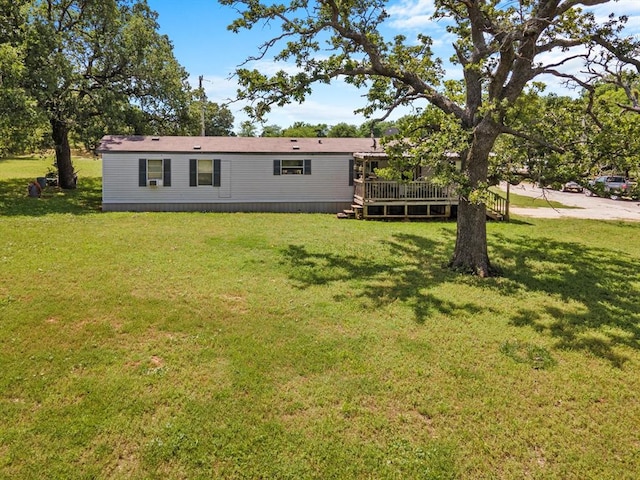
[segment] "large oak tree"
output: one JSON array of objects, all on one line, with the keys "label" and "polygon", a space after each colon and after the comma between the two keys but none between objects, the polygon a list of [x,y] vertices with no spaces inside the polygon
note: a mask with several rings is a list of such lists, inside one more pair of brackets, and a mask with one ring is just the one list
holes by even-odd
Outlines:
[{"label": "large oak tree", "polygon": [[[284,69],[271,77],[242,65],[236,72],[240,83],[239,98],[251,100],[251,113],[258,118],[264,117],[273,105],[280,106],[292,101],[302,102],[316,83],[326,83],[341,78],[357,87],[367,88],[368,105],[361,110],[369,116],[376,111],[389,112],[402,105],[414,105],[424,100],[441,111],[445,127],[441,133],[452,135],[462,159],[462,174],[457,179],[460,183],[460,199],[456,245],[451,263],[452,267],[482,276],[491,275],[492,269],[487,250],[486,211],[481,190],[486,189],[490,154],[500,134],[525,135],[531,132],[519,132],[508,123],[509,115],[529,82],[543,74],[562,75],[563,66],[578,54],[573,51],[585,45],[597,29],[595,17],[582,11],[580,7],[602,4],[609,0],[523,0],[507,2],[496,0],[435,0],[435,19],[448,24],[447,30],[455,36],[453,61],[464,69],[461,83],[445,81],[444,61],[433,54],[431,37],[423,35],[408,39],[400,35],[388,41],[383,37],[383,27],[388,17],[386,0],[293,0],[289,3],[263,2],[256,0],[218,0],[223,4],[235,7],[240,15],[228,28],[236,32],[266,23],[278,33],[264,42],[251,60],[267,58],[273,52],[277,61],[294,61],[299,70],[288,74]],[[426,138],[415,131],[410,135],[415,139]],[[418,118],[414,126],[419,129],[421,123]]]},{"label": "large oak tree", "polygon": [[24,56],[23,88],[48,118],[55,147],[60,186],[64,188],[75,188],[69,134],[127,124],[133,116],[143,123],[155,122],[156,128],[171,132],[173,128],[188,119],[189,88],[186,82],[187,74],[174,58],[171,44],[168,38],[158,33],[157,14],[149,9],[146,1],[110,0],[33,0],[23,2],[21,23],[22,39],[20,50]]}]

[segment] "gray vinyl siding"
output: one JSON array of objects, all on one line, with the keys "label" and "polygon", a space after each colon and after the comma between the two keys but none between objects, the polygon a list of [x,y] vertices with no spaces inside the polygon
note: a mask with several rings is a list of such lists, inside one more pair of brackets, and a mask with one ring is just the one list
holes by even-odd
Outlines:
[{"label": "gray vinyl siding", "polygon": [[[351,156],[338,154],[328,155],[298,154],[294,155],[272,154],[249,155],[227,154],[175,154],[103,153],[103,203],[106,210],[118,209],[117,203],[129,210],[137,210],[136,205],[142,210],[181,210],[177,205],[182,204],[185,210],[217,210],[211,204],[227,204],[229,210],[224,207],[218,207],[219,211],[243,210],[250,211],[334,211],[331,206],[348,206],[353,198],[353,186],[349,186],[349,167]],[[171,186],[153,187],[139,187],[139,158],[152,159],[171,159]],[[220,176],[224,185],[190,187],[189,169],[190,159],[220,159],[222,168]],[[276,159],[299,159],[311,161],[312,175],[275,175],[273,166]],[[271,204],[271,207],[261,207],[260,204]]]}]

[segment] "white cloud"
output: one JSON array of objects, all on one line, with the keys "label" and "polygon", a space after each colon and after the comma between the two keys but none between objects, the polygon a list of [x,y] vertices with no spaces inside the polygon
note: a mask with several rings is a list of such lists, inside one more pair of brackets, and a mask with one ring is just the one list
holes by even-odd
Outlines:
[{"label": "white cloud", "polygon": [[616,0],[589,8],[589,10],[593,11],[597,17],[606,17],[612,12],[618,15],[640,15],[640,3],[636,0]]},{"label": "white cloud", "polygon": [[292,104],[281,107],[274,108],[269,116],[268,124],[274,123],[286,128],[297,121],[302,121],[313,124],[321,124],[334,125],[338,123],[344,122],[358,125],[364,122],[364,117],[353,113],[354,107],[343,102],[333,102],[327,101],[327,98],[312,98],[301,104]]},{"label": "white cloud", "polygon": [[415,15],[417,16],[398,18],[393,20],[389,22],[389,25],[399,30],[404,30],[408,29],[413,30],[424,28],[428,26],[431,26],[434,22],[430,15]]},{"label": "white cloud", "polygon": [[[314,86],[312,93],[303,104],[294,103],[279,107],[274,106],[265,121],[266,125],[275,124],[285,128],[298,121],[314,124],[322,124],[333,125],[343,122],[359,125],[366,120],[363,115],[355,115],[354,110],[365,105],[367,99],[361,98],[365,93],[364,89],[360,90],[338,79],[333,81],[330,85],[318,84]],[[224,77],[217,75],[205,75],[203,84],[208,100],[222,104],[236,98],[238,86],[235,77]],[[261,60],[249,63],[245,68],[256,69],[269,77],[282,70],[293,75],[301,70],[293,64],[266,60]],[[228,105],[234,115],[236,127],[248,118],[243,109],[247,102],[233,102]],[[192,76],[189,81],[193,87],[198,87],[198,77]]]},{"label": "white cloud", "polygon": [[435,8],[433,0],[403,0],[398,3],[389,7],[387,11],[392,17],[397,16],[401,18],[410,18],[416,16],[429,16],[433,15]]},{"label": "white cloud", "polygon": [[[234,79],[230,79],[226,77],[222,77],[218,75],[203,75],[203,86],[208,100],[218,103],[222,103],[231,98],[236,98],[237,83]],[[199,85],[199,78],[193,75],[189,77],[188,81],[192,88],[197,88]]]},{"label": "white cloud", "polygon": [[[365,99],[359,97],[365,93],[338,80],[329,85],[318,85],[314,87],[313,92],[303,104],[294,103],[280,107],[273,107],[265,122],[268,125],[275,124],[285,128],[298,121],[314,124],[322,124],[333,125],[343,122],[359,125],[365,121],[364,117],[353,113],[354,109],[365,105]],[[235,99],[238,85],[234,78],[229,78],[212,75],[205,75],[203,84],[208,100],[221,104],[225,104],[230,100]],[[228,105],[234,115],[236,127],[248,118],[243,109],[247,102],[235,102]],[[273,62],[263,62],[261,71],[266,74],[273,74],[276,70]],[[198,77],[190,77],[190,84],[194,87],[198,87]],[[278,66],[278,69],[287,69],[285,64]]]},{"label": "white cloud", "polygon": [[391,16],[388,22],[388,26],[394,29],[401,30],[441,30],[444,34],[444,29],[432,17],[435,11],[433,0],[406,0],[389,7],[386,12]]}]

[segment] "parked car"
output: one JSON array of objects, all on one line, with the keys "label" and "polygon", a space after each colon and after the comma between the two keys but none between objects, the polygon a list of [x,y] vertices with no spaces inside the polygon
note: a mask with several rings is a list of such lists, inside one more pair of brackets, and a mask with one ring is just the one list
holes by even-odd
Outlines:
[{"label": "parked car", "polygon": [[574,181],[569,181],[563,185],[562,190],[564,192],[573,192],[582,193],[584,189],[583,186],[578,183]]},{"label": "parked car", "polygon": [[593,195],[605,197],[618,198],[625,195],[632,189],[633,185],[631,181],[624,176],[612,175],[604,175],[589,181],[584,193],[589,196],[593,196]]}]

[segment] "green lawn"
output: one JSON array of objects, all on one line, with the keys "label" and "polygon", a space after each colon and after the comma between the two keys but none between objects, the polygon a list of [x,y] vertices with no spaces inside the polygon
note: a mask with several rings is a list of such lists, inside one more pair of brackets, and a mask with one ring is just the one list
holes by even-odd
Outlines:
[{"label": "green lawn", "polygon": [[443,268],[454,247],[454,222],[372,222],[336,219],[334,215],[278,214],[100,213],[100,176],[81,175],[78,192],[49,191],[44,199],[26,198],[26,181],[42,170],[39,166],[22,175],[14,160],[0,163],[0,478],[41,479],[129,478],[402,479],[640,479],[640,223],[529,219],[487,225],[491,258],[503,271],[501,278],[481,279],[457,275]]},{"label": "green lawn", "polygon": [[[48,170],[53,170],[53,166],[55,161],[51,155],[31,155],[33,156],[16,157],[0,159],[0,179],[16,178],[31,179],[44,176]],[[75,169],[81,181],[83,177],[101,177],[101,160],[97,157],[74,157],[72,158]]]},{"label": "green lawn", "polygon": [[[510,190],[509,197],[510,206],[524,208],[553,208],[557,209],[572,208],[578,208],[576,207],[568,206],[560,202],[550,200],[544,196],[534,197],[524,195],[520,195]],[[500,194],[501,196],[506,197],[506,193],[498,188],[494,187],[490,187],[493,191]]]}]

